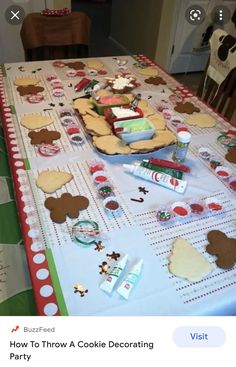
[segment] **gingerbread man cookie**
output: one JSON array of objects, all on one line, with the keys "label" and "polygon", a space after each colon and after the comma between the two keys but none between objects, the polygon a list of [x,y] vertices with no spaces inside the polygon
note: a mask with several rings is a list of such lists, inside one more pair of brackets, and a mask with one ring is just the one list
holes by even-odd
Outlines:
[{"label": "gingerbread man cookie", "polygon": [[120,254],[113,251],[111,254],[106,254],[108,260],[113,260],[117,261],[120,257]]},{"label": "gingerbread man cookie", "polygon": [[20,96],[32,95],[36,95],[36,94],[44,91],[44,88],[40,86],[30,85],[28,86],[18,86],[17,89],[18,93],[19,91]]},{"label": "gingerbread man cookie", "polygon": [[192,114],[192,113],[196,112],[200,112],[200,109],[196,107],[190,102],[177,102],[175,107],[174,110],[180,113]]},{"label": "gingerbread man cookie", "polygon": [[221,268],[225,269],[229,269],[233,267],[236,262],[236,238],[230,238],[224,233],[218,230],[213,230],[209,232],[208,231],[207,238],[209,242],[209,243],[206,247],[206,251],[210,254],[217,256],[216,265]]},{"label": "gingerbread man cookie", "polygon": [[87,292],[88,294],[88,289],[86,289],[83,285],[79,284],[75,284],[77,285],[74,285],[74,293],[79,293],[80,295],[80,297],[84,297]]},{"label": "gingerbread man cookie", "polygon": [[144,80],[147,84],[158,85],[166,85],[166,83],[163,79],[163,78],[156,76],[154,77],[150,77]]},{"label": "gingerbread man cookie", "polygon": [[38,132],[34,131],[29,132],[28,135],[30,137],[32,146],[33,145],[36,145],[44,143],[45,144],[50,144],[54,141],[52,140],[56,140],[60,139],[61,135],[60,132],[54,131],[50,131],[46,129],[43,129],[39,131]]},{"label": "gingerbread man cookie", "polygon": [[106,263],[108,262],[103,261],[101,265],[99,265],[100,270],[99,274],[107,274],[110,268],[110,266]]},{"label": "gingerbread man cookie", "polygon": [[81,70],[85,68],[85,64],[84,63],[79,61],[74,61],[76,62],[70,62],[65,64],[70,68],[77,70]]},{"label": "gingerbread man cookie", "polygon": [[228,161],[232,163],[235,163],[236,165],[236,148],[231,148],[227,151],[229,152],[225,155],[225,157],[227,160]]},{"label": "gingerbread man cookie", "polygon": [[50,217],[52,221],[57,223],[61,223],[65,222],[67,216],[70,218],[74,219],[78,217],[79,216],[80,210],[82,210],[86,209],[89,205],[89,201],[86,197],[82,196],[72,196],[72,195],[68,193],[64,193],[61,197],[57,198],[51,197],[47,198],[44,204],[46,208],[50,210]]}]

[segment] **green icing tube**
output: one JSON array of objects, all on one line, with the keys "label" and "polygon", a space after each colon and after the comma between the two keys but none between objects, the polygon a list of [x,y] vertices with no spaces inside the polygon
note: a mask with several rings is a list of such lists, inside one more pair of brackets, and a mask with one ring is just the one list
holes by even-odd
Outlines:
[{"label": "green icing tube", "polygon": [[161,167],[148,162],[144,160],[141,162],[141,166],[142,166],[149,169],[153,170],[157,172],[162,172],[167,174],[175,178],[182,179],[183,175],[183,172],[170,168],[165,167]]}]

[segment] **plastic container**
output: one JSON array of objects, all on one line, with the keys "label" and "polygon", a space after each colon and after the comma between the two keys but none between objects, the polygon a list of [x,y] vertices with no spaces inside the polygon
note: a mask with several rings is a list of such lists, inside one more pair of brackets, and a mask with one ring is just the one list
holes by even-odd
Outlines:
[{"label": "plastic container", "polygon": [[151,121],[144,117],[145,118],[127,120],[125,121],[119,121],[114,123],[114,129],[116,133],[123,141],[124,142],[128,144],[135,141],[151,139],[156,131],[155,128],[151,122]]},{"label": "plastic container", "polygon": [[95,221],[87,220],[83,220],[76,223],[75,223],[72,229],[72,233],[74,238],[77,243],[84,247],[89,247],[94,244],[99,234],[99,229],[98,225]]},{"label": "plastic container", "polygon": [[176,202],[172,204],[171,209],[173,213],[176,217],[179,217],[184,218],[189,216],[191,212],[191,209],[187,202]]},{"label": "plastic container", "polygon": [[[179,126],[177,125],[182,124],[184,123],[184,119],[180,116],[176,115],[172,115],[170,119],[171,124],[174,126]],[[166,110],[163,110],[163,114],[164,112]]]},{"label": "plastic container", "polygon": [[114,123],[117,121],[121,121],[135,119],[143,117],[143,114],[141,109],[137,107],[136,107],[134,111],[129,108],[131,107],[127,106],[122,106],[124,107],[119,107],[105,108],[104,110],[104,114],[107,121],[109,123],[113,126],[113,122]]},{"label": "plastic container", "polygon": [[89,164],[89,170],[91,174],[92,174],[98,171],[103,171],[104,169],[104,164],[100,161],[95,160],[93,161]]},{"label": "plastic container", "polygon": [[229,179],[229,178],[232,174],[232,170],[230,168],[222,166],[217,166],[215,170],[216,175],[223,180],[225,180]]},{"label": "plastic container", "polygon": [[110,196],[114,196],[114,194],[112,186],[109,182],[110,181],[108,181],[98,184],[97,188],[99,196],[104,199]]},{"label": "plastic container", "polygon": [[184,161],[187,154],[188,148],[191,138],[191,134],[188,132],[184,131],[180,131],[179,133],[178,131],[177,138],[176,147],[174,151],[172,159],[177,162],[182,162]]},{"label": "plastic container", "polygon": [[122,212],[121,209],[119,202],[115,196],[109,196],[103,200],[103,205],[105,210],[108,215],[113,215],[117,216],[121,215]]},{"label": "plastic container", "polygon": [[163,222],[165,223],[171,221],[169,220],[173,219],[173,214],[170,208],[169,208],[165,206],[161,207],[160,207],[156,210],[156,214],[158,221]]},{"label": "plastic container", "polygon": [[188,203],[190,207],[191,211],[191,214],[194,215],[198,215],[198,216],[204,213],[206,209],[205,204],[202,200],[194,200],[194,199],[188,202]]},{"label": "plastic container", "polygon": [[202,148],[199,148],[198,152],[200,157],[202,158],[200,159],[206,160],[210,160],[210,159],[213,154],[213,153],[209,148],[205,147],[200,147]]},{"label": "plastic container", "polygon": [[230,189],[236,192],[236,177],[235,176],[231,176],[229,179],[229,182],[228,182]]},{"label": "plastic container", "polygon": [[[98,114],[103,115],[104,113],[104,109],[109,107],[109,108],[113,107],[117,107],[127,105],[130,103],[129,98],[123,95],[110,95],[112,96],[101,97],[98,101],[94,100],[93,99],[93,103]],[[119,102],[116,101],[119,100]]]},{"label": "plastic container", "polygon": [[174,114],[174,112],[172,110],[168,109],[164,109],[163,108],[162,113],[164,117],[165,118],[169,120],[171,119],[171,118]]},{"label": "plastic container", "polygon": [[223,205],[219,200],[218,198],[212,197],[211,198],[207,198],[205,201],[207,208],[212,212],[218,212],[223,210]]},{"label": "plastic container", "polygon": [[92,175],[93,179],[96,184],[105,183],[103,182],[108,182],[109,180],[106,172],[102,170],[99,170],[95,172]]}]

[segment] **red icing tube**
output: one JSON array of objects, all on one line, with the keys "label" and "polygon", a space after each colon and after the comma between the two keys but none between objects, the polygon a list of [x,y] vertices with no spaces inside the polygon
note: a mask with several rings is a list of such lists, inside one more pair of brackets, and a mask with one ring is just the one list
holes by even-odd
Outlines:
[{"label": "red icing tube", "polygon": [[190,168],[188,166],[174,162],[166,160],[164,160],[156,158],[150,158],[148,161],[153,164],[156,165],[158,165],[164,167],[176,169],[185,172],[190,172]]}]

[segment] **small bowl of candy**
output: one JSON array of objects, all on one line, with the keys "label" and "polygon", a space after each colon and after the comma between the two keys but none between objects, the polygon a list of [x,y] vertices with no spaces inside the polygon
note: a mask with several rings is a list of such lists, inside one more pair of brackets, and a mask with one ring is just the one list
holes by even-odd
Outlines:
[{"label": "small bowl of candy", "polygon": [[228,183],[230,188],[232,189],[230,190],[236,191],[236,177],[235,176],[231,176],[229,179]]},{"label": "small bowl of candy", "polygon": [[200,157],[204,160],[210,160],[211,157],[213,153],[212,152],[209,148],[205,147],[200,147],[198,151]]},{"label": "small bowl of candy", "polygon": [[171,209],[174,215],[174,216],[179,217],[183,217],[181,218],[188,217],[190,215],[191,211],[191,209],[187,202],[182,201],[180,202],[176,202],[172,204]]},{"label": "small bowl of candy", "polygon": [[113,189],[112,185],[108,182],[110,181],[105,181],[107,182],[103,182],[99,184],[98,184],[97,188],[99,196],[104,199],[111,196],[114,196]]},{"label": "small bowl of candy", "polygon": [[121,215],[122,212],[121,207],[119,202],[116,198],[115,196],[108,196],[110,197],[106,197],[103,201],[103,205],[105,210],[107,214],[113,216],[117,216]]},{"label": "small bowl of candy", "polygon": [[212,197],[210,197],[205,200],[205,201],[207,208],[212,212],[219,212],[223,210],[223,205],[218,198]]},{"label": "small bowl of candy", "polygon": [[163,206],[164,207],[159,207],[156,211],[156,215],[159,222],[163,222],[164,223],[169,222],[172,218],[173,220],[173,213],[170,208]]},{"label": "small bowl of candy", "polygon": [[206,209],[205,204],[203,200],[193,200],[193,199],[187,203],[189,204],[191,210],[191,214],[194,215],[200,215],[204,213]]},{"label": "small bowl of candy", "polygon": [[137,141],[143,140],[147,140],[152,138],[155,132],[155,128],[151,122],[151,121],[144,117],[143,118],[120,121],[114,123],[114,131],[117,136],[121,138],[124,143],[128,144]]},{"label": "small bowl of candy", "polygon": [[231,175],[232,174],[232,170],[227,167],[221,166],[217,166],[215,170],[216,175],[220,178],[224,180],[227,180]]}]

